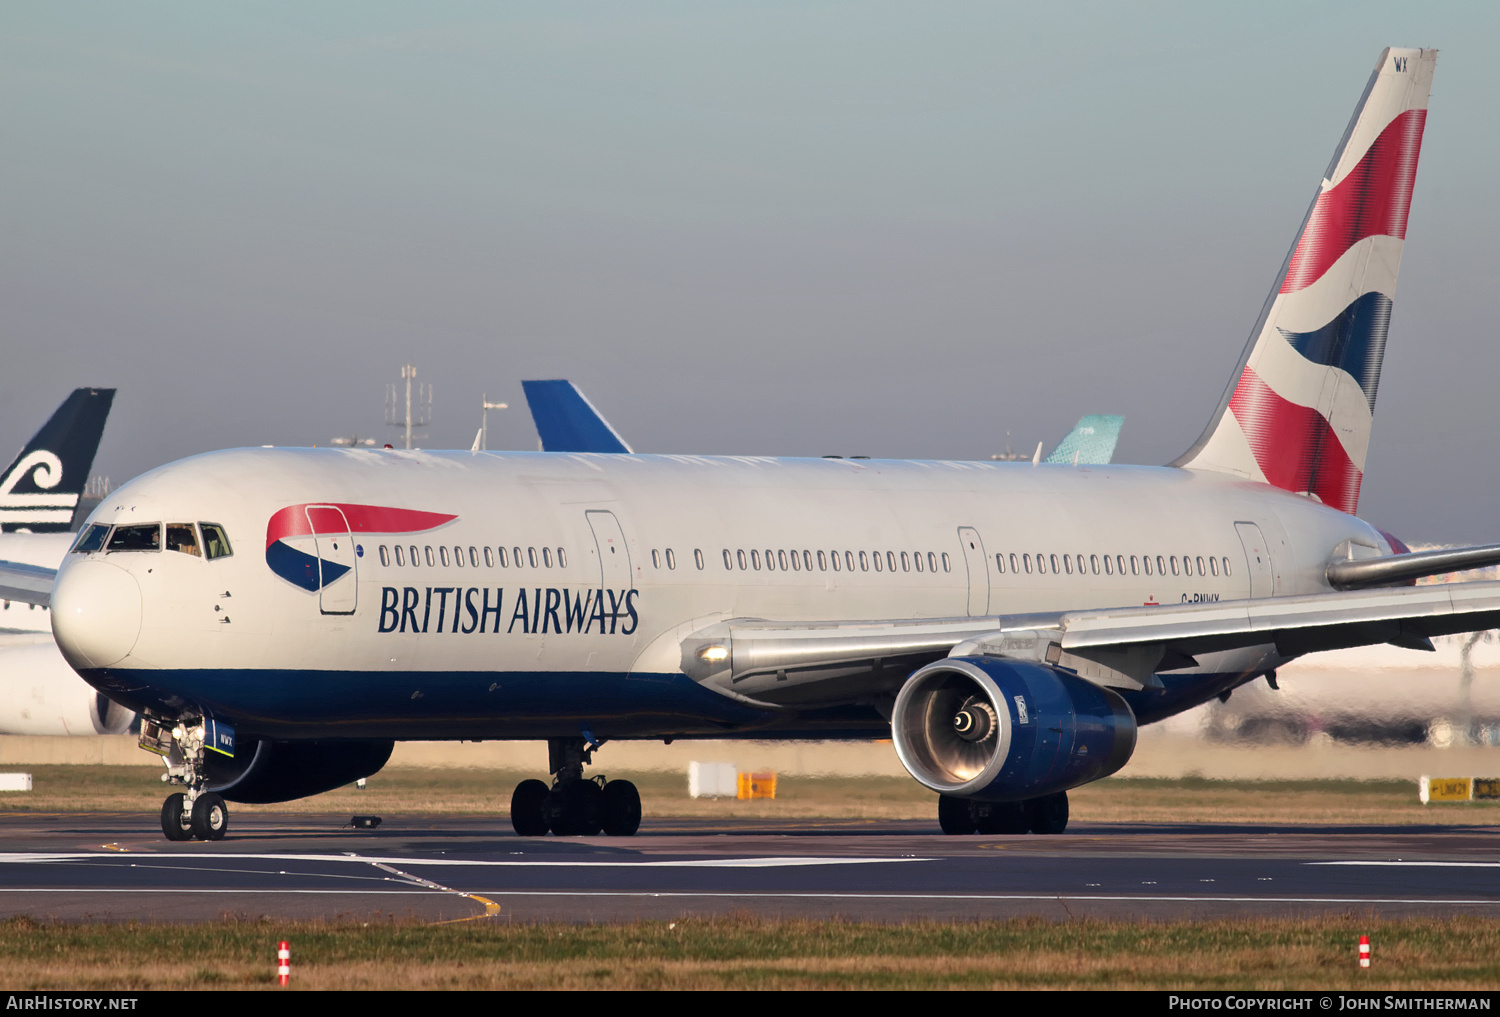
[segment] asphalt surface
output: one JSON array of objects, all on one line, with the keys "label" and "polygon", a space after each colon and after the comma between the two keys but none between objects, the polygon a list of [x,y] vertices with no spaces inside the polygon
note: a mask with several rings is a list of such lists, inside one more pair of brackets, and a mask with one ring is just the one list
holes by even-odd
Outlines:
[{"label": "asphalt surface", "polygon": [[153,815],[77,813],[0,815],[0,915],[69,920],[210,920],[228,916],[281,918],[564,921],[659,919],[729,913],[871,920],[1109,917],[1198,918],[1244,915],[1500,913],[1500,826],[1391,827],[1075,824],[1062,836],[943,836],[930,822],[839,820],[735,821],[649,820],[635,838],[520,838],[500,816],[388,817],[376,831],[351,829],[348,816],[236,815],[224,842],[172,844],[162,838]]}]

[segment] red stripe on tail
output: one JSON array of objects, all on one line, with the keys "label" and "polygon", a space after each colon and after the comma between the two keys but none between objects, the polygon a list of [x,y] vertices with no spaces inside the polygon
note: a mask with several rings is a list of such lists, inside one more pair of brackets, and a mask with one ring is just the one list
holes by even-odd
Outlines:
[{"label": "red stripe on tail", "polygon": [[1264,475],[1271,484],[1289,491],[1314,494],[1325,504],[1351,514],[1356,510],[1362,477],[1324,417],[1315,409],[1295,404],[1277,395],[1247,366],[1230,402],[1230,409],[1241,428]]},{"label": "red stripe on tail", "polygon": [[1341,182],[1320,194],[1290,262],[1280,293],[1291,293],[1315,283],[1354,244],[1371,235],[1387,235],[1404,240],[1427,110],[1419,109],[1404,112],[1388,124],[1357,165]]}]

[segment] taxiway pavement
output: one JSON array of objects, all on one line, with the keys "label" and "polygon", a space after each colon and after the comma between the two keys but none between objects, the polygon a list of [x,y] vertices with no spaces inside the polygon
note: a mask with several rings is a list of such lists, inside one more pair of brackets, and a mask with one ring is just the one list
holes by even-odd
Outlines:
[{"label": "taxiway pavement", "polygon": [[1146,825],[1076,823],[1064,836],[943,836],[931,822],[875,820],[656,820],[632,838],[520,838],[500,816],[390,816],[375,830],[352,830],[347,816],[238,813],[224,842],[165,842],[151,816],[98,813],[0,815],[0,916],[28,915],[55,920],[209,920],[224,917],[269,918],[561,921],[663,919],[726,913],[890,921],[995,919],[1020,916],[1198,918],[1240,915],[1500,913],[1500,827]]}]

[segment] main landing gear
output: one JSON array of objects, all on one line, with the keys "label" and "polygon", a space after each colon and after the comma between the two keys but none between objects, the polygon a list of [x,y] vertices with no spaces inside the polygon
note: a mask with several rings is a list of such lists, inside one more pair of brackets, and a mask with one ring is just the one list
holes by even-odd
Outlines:
[{"label": "main landing gear", "polygon": [[161,825],[164,834],[169,841],[222,840],[228,829],[228,807],[221,795],[204,789],[207,779],[204,764],[204,746],[205,726],[201,720],[183,720],[169,728],[154,718],[143,718],[140,746],[163,756],[167,769],[161,780],[187,789],[168,795],[161,809]]},{"label": "main landing gear", "polygon": [[956,835],[979,833],[987,835],[1006,834],[1061,834],[1067,826],[1069,811],[1066,791],[1019,802],[985,802],[945,795],[940,795],[938,811],[941,828],[945,834]]},{"label": "main landing gear", "polygon": [[602,832],[611,836],[629,836],[635,834],[640,824],[642,813],[639,793],[631,782],[624,780],[607,781],[603,776],[584,778],[582,770],[601,743],[578,738],[549,738],[549,769],[554,776],[552,786],[538,779],[523,780],[514,790],[511,802],[511,820],[516,833],[522,836],[543,836],[549,831],[558,836],[595,836]]}]

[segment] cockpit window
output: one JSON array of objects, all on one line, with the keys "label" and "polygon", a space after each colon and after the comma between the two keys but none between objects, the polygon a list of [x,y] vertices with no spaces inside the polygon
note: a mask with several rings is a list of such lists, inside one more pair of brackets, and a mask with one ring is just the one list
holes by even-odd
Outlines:
[{"label": "cockpit window", "polygon": [[161,528],[159,523],[151,523],[128,526],[116,526],[107,543],[106,551],[159,551],[161,547]]},{"label": "cockpit window", "polygon": [[192,523],[168,523],[165,528],[166,538],[166,549],[170,551],[176,551],[195,556],[202,556],[197,539],[195,529]]},{"label": "cockpit window", "polygon": [[203,544],[207,559],[211,560],[229,556],[233,553],[230,544],[224,529],[221,525],[207,522],[200,522],[199,526],[202,532]]},{"label": "cockpit window", "polygon": [[103,547],[110,528],[107,524],[93,524],[85,529],[80,535],[72,550],[75,553],[86,553],[99,551]]}]

